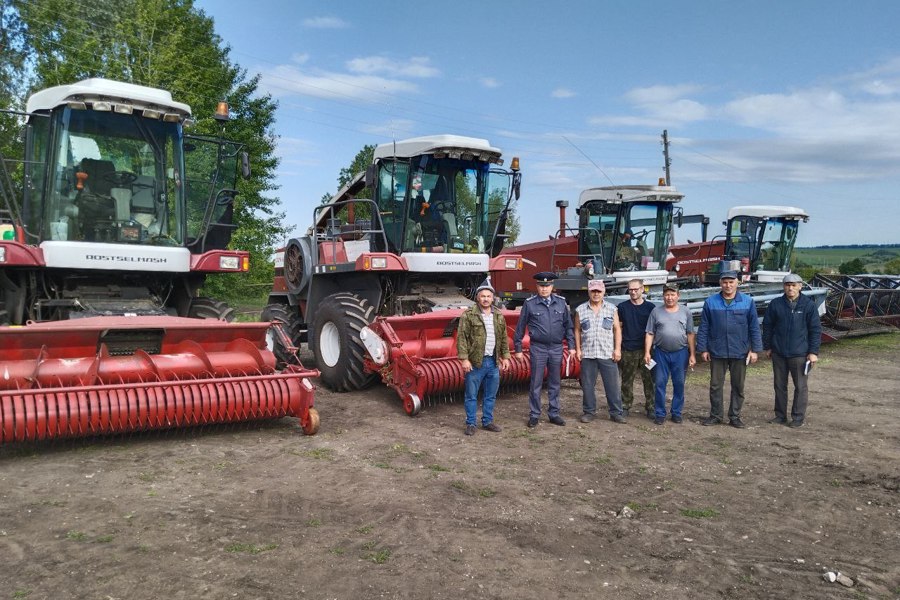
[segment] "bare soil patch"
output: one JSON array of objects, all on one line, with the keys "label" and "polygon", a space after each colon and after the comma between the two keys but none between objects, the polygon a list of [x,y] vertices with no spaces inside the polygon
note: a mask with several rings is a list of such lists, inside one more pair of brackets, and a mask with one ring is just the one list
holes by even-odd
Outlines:
[{"label": "bare soil patch", "polygon": [[[601,418],[586,426],[577,422],[582,397],[576,381],[563,383],[565,428],[543,422],[528,431],[525,393],[504,395],[498,402],[496,418],[504,431],[464,437],[462,403],[429,406],[416,418],[406,417],[394,393],[381,385],[354,395],[316,391],[322,426],[318,436],[305,437],[291,418],[260,425],[0,448],[0,533],[2,598],[105,599],[178,598],[648,598],[900,598],[900,458],[900,334],[828,345],[812,378],[808,424],[799,430],[767,424],[773,401],[771,367],[765,360],[748,375],[744,430],[699,426],[708,409],[708,368],[702,365],[689,375],[685,424],[657,426],[635,414],[622,426]],[[825,570],[840,571],[857,581],[852,589],[822,579]],[[618,517],[626,505],[635,515]]]}]

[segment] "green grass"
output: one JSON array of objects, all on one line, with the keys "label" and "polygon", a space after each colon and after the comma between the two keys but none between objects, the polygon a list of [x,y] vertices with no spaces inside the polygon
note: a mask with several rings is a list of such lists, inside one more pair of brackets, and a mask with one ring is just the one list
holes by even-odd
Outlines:
[{"label": "green grass", "polygon": [[71,530],[66,533],[66,538],[71,540],[78,541],[82,541],[86,540],[87,536],[84,532],[77,531]]},{"label": "green grass", "polygon": [[357,527],[356,532],[362,534],[367,534],[373,531],[374,527],[375,526],[369,525],[364,525],[364,526]]},{"label": "green grass", "polygon": [[319,460],[329,460],[333,458],[334,452],[331,448],[316,448],[306,451],[305,454],[307,456]]},{"label": "green grass", "polygon": [[95,539],[95,542],[100,543],[107,543],[111,542],[114,538],[114,536],[109,534],[101,536],[100,536]]},{"label": "green grass", "polygon": [[307,519],[306,525],[309,527],[318,527],[322,525],[322,521],[320,519],[316,518],[312,518],[308,520]]},{"label": "green grass", "polygon": [[253,544],[243,543],[234,543],[225,547],[225,551],[231,553],[245,553],[253,555],[273,550],[277,548],[277,544],[268,544],[261,546],[257,546]]},{"label": "green grass", "polygon": [[369,555],[368,554],[368,559],[377,564],[383,564],[389,559],[391,555],[391,551],[387,549],[383,549]]},{"label": "green grass", "polygon": [[29,590],[17,590],[13,593],[12,597],[15,598],[24,598],[28,597],[31,593],[31,591]]},{"label": "green grass", "polygon": [[681,509],[680,513],[684,516],[692,518],[714,518],[720,515],[716,510],[709,508],[704,508],[702,509]]},{"label": "green grass", "polygon": [[449,468],[436,464],[431,464],[433,465],[428,465],[427,468],[431,471],[436,473],[439,472],[449,472],[450,470]]},{"label": "green grass", "polygon": [[856,348],[870,350],[889,352],[897,351],[900,347],[900,329],[896,332],[892,332],[858,337],[841,340],[840,343],[842,348]]}]

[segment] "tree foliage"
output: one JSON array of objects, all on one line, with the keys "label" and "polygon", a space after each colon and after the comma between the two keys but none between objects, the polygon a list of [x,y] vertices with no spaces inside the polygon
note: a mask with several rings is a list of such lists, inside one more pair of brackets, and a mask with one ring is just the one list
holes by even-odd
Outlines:
[{"label": "tree foliage", "polygon": [[850,275],[859,274],[866,272],[866,266],[864,262],[858,258],[854,259],[840,264],[838,268],[840,274]]},{"label": "tree foliage", "polygon": [[230,47],[215,33],[213,21],[190,0],[92,0],[83,4],[58,0],[9,0],[0,11],[3,27],[0,43],[0,95],[7,104],[22,104],[28,92],[92,77],[102,77],[168,90],[175,100],[190,105],[196,121],[191,133],[216,135],[221,125],[212,118],[218,101],[228,100],[232,118],[225,130],[226,137],[244,144],[251,158],[251,179],[239,183],[234,222],[239,226],[232,239],[232,247],[251,251],[251,274],[219,276],[207,280],[206,294],[235,301],[272,283],[272,268],[268,260],[275,243],[288,233],[278,199],[266,195],[275,189],[274,178],[278,160],[275,155],[274,112],[278,104],[268,95],[257,94],[259,77],[248,77],[246,71],[229,59]]}]

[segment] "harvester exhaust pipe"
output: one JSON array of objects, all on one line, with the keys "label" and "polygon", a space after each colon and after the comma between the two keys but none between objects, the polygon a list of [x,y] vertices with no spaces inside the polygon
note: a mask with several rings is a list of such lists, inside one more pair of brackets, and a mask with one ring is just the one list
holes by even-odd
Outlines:
[{"label": "harvester exhaust pipe", "polygon": [[556,205],[559,209],[559,238],[566,237],[567,233],[566,213],[566,209],[569,205],[568,201],[564,200],[557,200]]}]

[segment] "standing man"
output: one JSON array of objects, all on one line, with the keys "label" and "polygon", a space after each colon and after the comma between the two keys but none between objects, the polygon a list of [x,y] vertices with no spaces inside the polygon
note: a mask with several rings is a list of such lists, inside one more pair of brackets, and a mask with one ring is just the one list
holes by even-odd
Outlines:
[{"label": "standing man", "polygon": [[784,295],[773,300],[767,308],[763,322],[763,346],[772,361],[775,396],[775,417],[768,422],[786,424],[788,375],[793,379],[794,391],[789,427],[795,428],[804,426],[808,397],[808,373],[818,359],[821,336],[821,324],[815,302],[800,292],[803,281],[797,274],[787,274],[783,280]]},{"label": "standing man", "polygon": [[621,359],[618,364],[621,378],[621,394],[624,412],[624,416],[628,416],[634,400],[633,387],[635,375],[640,373],[645,401],[644,410],[648,419],[654,419],[654,394],[653,371],[644,367],[645,333],[650,314],[655,308],[653,304],[643,299],[643,282],[639,279],[632,279],[628,284],[629,301],[618,304],[617,308],[622,330],[622,346]]},{"label": "standing man", "polygon": [[514,338],[514,346],[517,358],[523,358],[522,343],[526,327],[530,336],[530,410],[528,427],[533,428],[537,426],[541,412],[541,391],[544,369],[548,369],[548,416],[551,423],[561,426],[565,425],[565,421],[560,415],[560,405],[559,400],[562,354],[563,356],[562,340],[566,340],[570,351],[575,348],[572,320],[569,308],[564,298],[553,293],[553,282],[558,276],[551,272],[542,272],[533,276],[537,283],[537,294],[527,299],[522,307]]},{"label": "standing man", "polygon": [[696,345],[704,361],[711,361],[710,374],[710,416],[703,420],[702,425],[714,425],[723,422],[723,390],[726,370],[730,373],[731,391],[729,413],[729,423],[736,428],[744,428],[740,413],[744,399],[744,385],[747,365],[755,363],[762,348],[761,334],[754,301],[750,296],[737,291],[737,273],[733,271],[723,271],[720,276],[720,292],[706,299],[703,307]]},{"label": "standing man", "polygon": [[620,392],[619,374],[616,364],[621,358],[621,327],[615,305],[604,301],[605,285],[603,281],[594,279],[588,282],[589,300],[575,308],[578,322],[575,328],[575,345],[577,358],[582,362],[580,376],[583,395],[583,413],[579,420],[584,423],[589,423],[594,419],[597,406],[595,390],[598,370],[601,376],[607,401],[610,419],[617,423],[625,423]]},{"label": "standing man", "polygon": [[660,425],[665,424],[666,412],[666,387],[671,374],[673,393],[671,408],[671,420],[678,425],[683,421],[682,412],[684,401],[684,387],[687,366],[692,368],[696,364],[693,319],[687,307],[678,304],[679,290],[675,284],[665,284],[663,294],[664,306],[654,308],[649,318],[646,328],[644,359],[645,364],[649,365],[652,357],[656,364],[654,368],[656,377],[654,423]]},{"label": "standing man", "polygon": [[500,432],[501,428],[493,421],[493,410],[500,381],[499,365],[502,370],[509,368],[510,356],[505,319],[501,311],[494,307],[494,290],[486,279],[476,290],[476,305],[466,310],[460,317],[457,340],[457,351],[465,376],[465,402],[466,420],[465,435],[474,435],[476,431],[477,399],[479,388],[483,387],[482,428],[492,432]]}]

